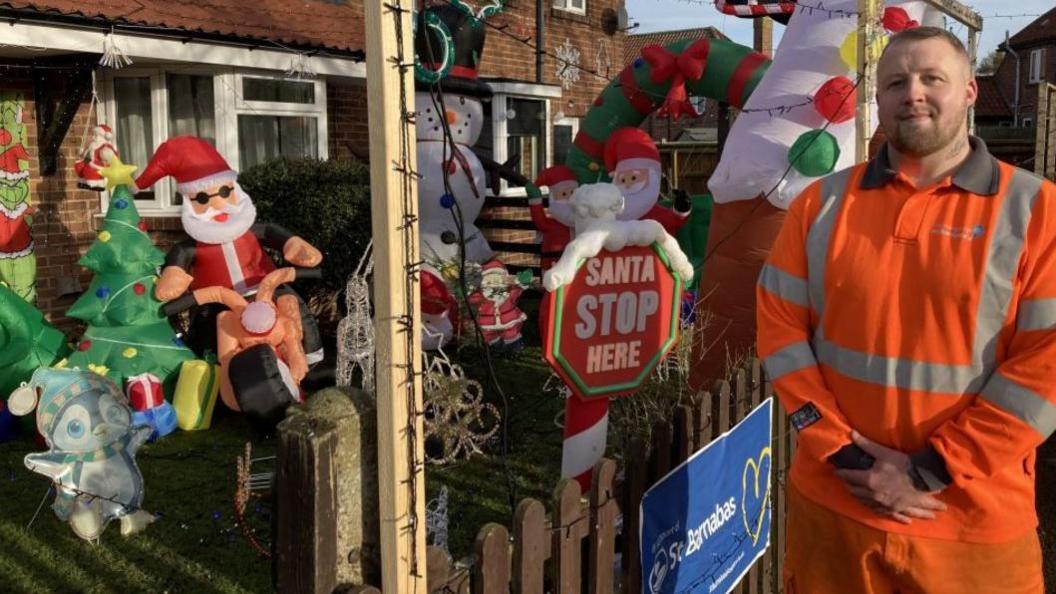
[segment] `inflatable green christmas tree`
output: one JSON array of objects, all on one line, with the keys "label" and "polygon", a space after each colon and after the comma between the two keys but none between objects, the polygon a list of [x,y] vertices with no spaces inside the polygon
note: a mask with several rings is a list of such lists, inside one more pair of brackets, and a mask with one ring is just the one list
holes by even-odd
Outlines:
[{"label": "inflatable green christmas tree", "polygon": [[42,313],[6,286],[0,284],[0,402],[5,401],[12,391],[29,378],[37,368],[50,366],[58,359],[66,355],[68,349],[64,335],[45,320]]},{"label": "inflatable green christmas tree", "polygon": [[175,334],[167,319],[160,312],[161,303],[153,296],[158,268],[164,262],[164,255],[152,242],[141,222],[131,194],[125,185],[114,188],[103,226],[95,241],[79,263],[97,273],[89,288],[67,312],[69,316],[81,319],[90,324],[67,362],[69,367],[89,368],[105,375],[123,388],[126,378],[144,373],[152,373],[162,381],[166,395],[172,395],[181,362],[195,358]]}]

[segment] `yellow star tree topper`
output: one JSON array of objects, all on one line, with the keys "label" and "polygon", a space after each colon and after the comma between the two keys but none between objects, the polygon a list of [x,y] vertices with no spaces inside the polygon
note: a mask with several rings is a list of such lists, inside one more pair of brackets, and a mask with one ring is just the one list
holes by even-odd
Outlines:
[{"label": "yellow star tree topper", "polygon": [[134,180],[131,174],[139,168],[137,166],[123,163],[117,155],[114,155],[109,165],[99,171],[101,175],[107,180],[107,190],[112,190],[120,185],[125,185],[130,188],[134,188]]}]

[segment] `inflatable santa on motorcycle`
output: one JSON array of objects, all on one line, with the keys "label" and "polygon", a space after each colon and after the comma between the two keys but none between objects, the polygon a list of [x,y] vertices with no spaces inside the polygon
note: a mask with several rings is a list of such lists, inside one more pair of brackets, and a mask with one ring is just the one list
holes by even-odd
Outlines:
[{"label": "inflatable santa on motorcycle", "polygon": [[[143,172],[135,181],[138,191],[149,187],[165,176],[172,176],[183,199],[181,217],[183,229],[191,238],[174,246],[168,254],[154,293],[160,301],[170,301],[191,290],[214,286],[230,288],[244,296],[252,294],[265,276],[277,268],[263,247],[279,250],[288,264],[304,268],[316,267],[322,262],[322,253],[306,241],[276,224],[256,222],[256,208],[251,198],[237,183],[237,174],[211,144],[197,137],[179,136],[162,143]],[[215,317],[223,307],[214,305],[197,309],[193,314],[187,344],[197,353],[216,348]],[[323,359],[323,346],[316,322],[298,295],[302,320],[304,349],[310,365]],[[276,292],[276,296],[295,292],[284,284]]]}]

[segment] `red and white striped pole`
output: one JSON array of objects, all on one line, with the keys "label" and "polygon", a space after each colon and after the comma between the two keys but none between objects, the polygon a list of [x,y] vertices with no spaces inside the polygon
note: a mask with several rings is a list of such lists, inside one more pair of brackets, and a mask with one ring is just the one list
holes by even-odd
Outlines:
[{"label": "red and white striped pole", "polygon": [[580,484],[582,493],[586,493],[591,485],[593,468],[605,453],[607,438],[609,398],[584,399],[572,392],[566,399],[561,475],[566,478],[575,478]]}]

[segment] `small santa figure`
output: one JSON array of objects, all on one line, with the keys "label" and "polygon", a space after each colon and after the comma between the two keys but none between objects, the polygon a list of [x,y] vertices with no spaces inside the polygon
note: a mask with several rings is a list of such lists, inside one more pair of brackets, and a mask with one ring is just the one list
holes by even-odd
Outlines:
[{"label": "small santa figure", "polygon": [[118,153],[113,145],[114,135],[112,128],[108,125],[102,124],[93,128],[91,141],[82,151],[81,158],[75,163],[74,168],[78,178],[78,188],[96,191],[102,191],[106,189],[106,181],[101,174],[101,170],[108,166],[112,160]]},{"label": "small santa figure", "polygon": [[565,165],[556,165],[543,170],[534,182],[537,187],[549,187],[549,207],[544,209],[541,198],[529,198],[529,208],[532,220],[537,230],[542,236],[541,268],[545,272],[559,257],[571,238],[572,214],[567,202],[579,184],[574,172],[571,168]]},{"label": "small santa figure", "polygon": [[604,145],[604,160],[614,184],[619,187],[625,199],[624,211],[618,216],[618,220],[652,219],[661,223],[669,234],[674,235],[688,221],[691,210],[691,203],[686,193],[676,193],[673,210],[656,203],[660,193],[661,171],[660,154],[652,138],[639,128],[626,127],[614,131]]},{"label": "small santa figure", "polygon": [[483,264],[481,270],[480,289],[472,293],[468,299],[471,306],[475,308],[477,319],[487,345],[505,350],[514,350],[523,347],[521,329],[527,317],[517,306],[517,302],[524,290],[517,282],[515,277],[511,277],[503,263],[495,258]]},{"label": "small santa figure", "polygon": [[[323,255],[306,241],[278,225],[256,222],[256,210],[251,198],[237,183],[237,174],[211,144],[194,136],[179,136],[162,143],[143,172],[136,180],[137,190],[149,187],[165,176],[175,177],[182,200],[181,222],[190,239],[176,245],[169,251],[154,294],[160,301],[171,301],[189,290],[213,286],[227,287],[243,295],[255,293],[258,283],[276,267],[262,247],[280,251],[288,264],[307,268],[319,266]],[[188,343],[197,353],[216,348],[215,317],[222,306],[207,306],[192,313],[192,326]],[[301,299],[297,296],[301,313],[304,348],[310,365],[323,359],[323,345],[316,322]],[[285,284],[276,291],[276,296],[296,293]]]}]

